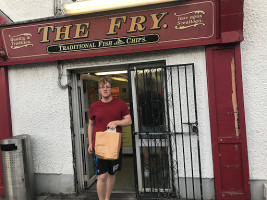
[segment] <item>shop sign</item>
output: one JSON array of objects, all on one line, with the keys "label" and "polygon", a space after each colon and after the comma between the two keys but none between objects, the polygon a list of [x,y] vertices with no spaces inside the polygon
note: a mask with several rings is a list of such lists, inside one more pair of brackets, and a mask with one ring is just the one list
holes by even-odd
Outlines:
[{"label": "shop sign", "polygon": [[189,1],[166,7],[135,11],[95,17],[89,16],[76,16],[60,19],[53,19],[40,22],[13,25],[0,28],[3,44],[3,48],[6,54],[6,60],[0,63],[0,65],[4,65],[55,60],[62,60],[66,59],[118,54],[147,51],[198,45],[213,43],[216,39],[215,6],[213,1]]}]

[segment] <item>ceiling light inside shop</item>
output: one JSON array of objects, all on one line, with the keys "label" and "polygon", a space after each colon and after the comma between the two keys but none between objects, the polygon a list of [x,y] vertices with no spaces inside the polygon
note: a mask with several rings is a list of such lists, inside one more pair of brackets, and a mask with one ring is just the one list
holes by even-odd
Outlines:
[{"label": "ceiling light inside shop", "polygon": [[128,79],[119,77],[111,77],[111,79],[119,81],[128,82]]},{"label": "ceiling light inside shop", "polygon": [[97,75],[107,75],[120,74],[126,74],[127,72],[127,70],[122,70],[124,71],[116,71],[102,72],[94,73]]},{"label": "ceiling light inside shop", "polygon": [[177,1],[178,0],[134,0],[130,1],[124,0],[89,0],[87,1],[78,1],[66,4],[64,4],[65,13],[68,15],[73,15],[89,13],[99,12],[103,11],[119,9],[132,7],[148,5],[162,3]]}]

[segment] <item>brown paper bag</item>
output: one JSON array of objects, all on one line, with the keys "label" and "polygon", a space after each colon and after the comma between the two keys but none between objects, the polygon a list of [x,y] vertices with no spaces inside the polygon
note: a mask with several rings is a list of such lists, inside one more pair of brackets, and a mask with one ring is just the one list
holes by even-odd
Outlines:
[{"label": "brown paper bag", "polygon": [[120,147],[121,143],[121,133],[117,132],[96,132],[95,145],[95,153],[97,158],[109,160],[115,160],[119,158]]}]

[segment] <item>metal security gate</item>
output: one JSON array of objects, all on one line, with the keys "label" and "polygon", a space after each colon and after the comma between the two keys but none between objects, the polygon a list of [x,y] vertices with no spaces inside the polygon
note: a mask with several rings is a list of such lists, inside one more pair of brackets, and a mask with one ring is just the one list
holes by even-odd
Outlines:
[{"label": "metal security gate", "polygon": [[196,103],[195,79],[194,64],[187,64],[183,65],[169,66],[150,68],[135,68],[131,71],[132,99],[132,104],[134,120],[133,135],[136,149],[137,177],[136,182],[138,195],[139,199],[203,199],[203,194],[201,168],[199,140],[198,125]]}]

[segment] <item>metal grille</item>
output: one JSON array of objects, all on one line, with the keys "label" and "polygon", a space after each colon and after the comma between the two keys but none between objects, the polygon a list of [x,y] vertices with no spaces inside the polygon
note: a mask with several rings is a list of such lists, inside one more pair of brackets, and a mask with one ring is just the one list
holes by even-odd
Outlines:
[{"label": "metal grille", "polygon": [[195,79],[194,64],[181,65],[152,68],[142,68],[135,69],[135,88],[137,105],[135,117],[138,122],[134,129],[135,145],[137,149],[136,157],[139,164],[138,171],[138,194],[140,199],[203,199],[203,194],[200,155],[196,99]]}]

